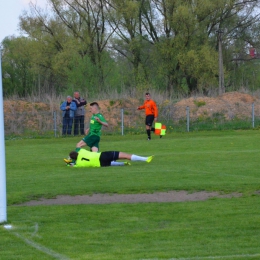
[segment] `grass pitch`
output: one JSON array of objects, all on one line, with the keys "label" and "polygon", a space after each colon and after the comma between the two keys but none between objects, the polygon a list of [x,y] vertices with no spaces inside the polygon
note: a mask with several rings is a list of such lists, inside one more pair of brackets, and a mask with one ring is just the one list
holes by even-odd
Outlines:
[{"label": "grass pitch", "polygon": [[[100,145],[102,151],[117,150],[145,156],[155,154],[153,163],[133,162],[130,167],[116,167],[85,169],[73,169],[65,166],[62,160],[74,149],[78,138],[7,140],[6,145],[8,211],[8,223],[14,227],[10,230],[0,227],[1,241],[0,245],[1,259],[145,259],[260,259],[260,241],[259,174],[260,136],[259,131],[229,131],[227,132],[214,132],[171,134],[161,139],[154,137],[151,142],[146,141],[145,135],[133,136],[103,136]],[[37,206],[33,207],[17,206],[15,204],[42,197],[51,198],[61,194],[76,195],[99,193],[149,193],[170,190],[205,191],[217,191],[225,193],[236,192],[244,193],[242,197],[229,199],[219,198],[196,202],[93,205]]]}]

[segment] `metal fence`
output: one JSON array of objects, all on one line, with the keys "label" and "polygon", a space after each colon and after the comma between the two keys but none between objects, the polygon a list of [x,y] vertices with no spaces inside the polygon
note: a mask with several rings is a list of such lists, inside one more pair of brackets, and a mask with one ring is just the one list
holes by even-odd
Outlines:
[{"label": "metal fence", "polygon": [[[239,109],[237,109],[237,114],[232,108],[230,111],[220,112],[210,114],[204,113],[195,116],[195,113],[188,107],[181,107],[175,108],[172,106],[166,106],[159,109],[159,121],[167,126],[167,133],[176,132],[183,132],[207,130],[241,129],[260,128],[260,115],[259,111],[256,111],[254,103],[243,108],[244,114],[239,113]],[[57,137],[61,136],[62,126],[62,116],[61,111],[47,112],[31,111],[33,112],[19,112],[5,113],[4,117],[5,125],[5,137],[18,135],[29,136],[53,136]],[[119,134],[123,135],[132,134],[141,134],[145,132],[144,121],[145,118],[144,113],[131,108],[108,108],[110,109],[103,114],[109,123],[109,128],[103,127],[103,134]],[[86,113],[85,128],[89,127],[89,115]]]}]

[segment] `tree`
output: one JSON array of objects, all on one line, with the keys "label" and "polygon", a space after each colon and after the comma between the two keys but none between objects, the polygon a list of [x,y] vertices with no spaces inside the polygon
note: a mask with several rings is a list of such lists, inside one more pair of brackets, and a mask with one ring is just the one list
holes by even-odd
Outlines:
[{"label": "tree", "polygon": [[[167,0],[155,0],[151,1],[145,1],[142,23],[147,32],[149,41],[157,47],[158,52],[156,58],[161,57],[161,70],[168,79],[167,88],[168,92],[178,89],[182,86],[187,85],[189,93],[203,89],[216,86],[216,80],[218,76],[217,67],[215,63],[217,55],[217,42],[216,31],[220,29],[225,29],[223,37],[224,49],[224,54],[227,55],[226,51],[231,42],[235,40],[233,36],[236,32],[245,30],[257,21],[259,15],[249,15],[259,2],[258,0],[244,1],[239,1],[235,0],[231,1],[225,0],[218,1],[202,0],[173,1]],[[224,59],[225,66],[227,66],[229,61]],[[159,18],[155,19],[157,13]]]},{"label": "tree", "polygon": [[99,75],[99,85],[101,89],[104,85],[104,71],[102,59],[102,55],[107,43],[113,32],[108,33],[106,29],[106,15],[104,3],[104,0],[93,1],[89,0],[88,1],[70,0],[49,0],[55,13],[67,28],[68,30],[79,43],[80,45],[79,53],[83,59],[87,55],[93,65],[99,69],[97,71]]},{"label": "tree", "polygon": [[[32,38],[40,44],[41,48],[39,55],[43,54],[39,66],[48,70],[49,77],[49,81],[57,90],[57,85],[63,85],[66,89],[76,82],[74,80],[69,81],[75,77],[75,72],[78,71],[78,78],[82,77],[79,73],[84,71],[84,74],[88,76],[94,74],[97,81],[95,79],[95,87],[101,90],[105,83],[104,64],[103,59],[107,59],[102,56],[111,33],[107,33],[105,27],[105,17],[103,1],[86,1],[50,0],[49,2],[54,12],[50,15],[44,12],[35,5],[31,4],[31,13],[23,15],[20,19],[21,28]],[[82,80],[79,88],[86,84]],[[94,81],[91,79],[85,79],[90,81]],[[79,68],[75,67],[79,64]]]},{"label": "tree", "polygon": [[[187,94],[198,92],[208,93],[217,88],[219,75],[218,68],[218,47],[217,30],[223,30],[222,45],[226,88],[232,85],[233,75],[242,64],[234,61],[238,57],[247,57],[247,51],[249,47],[255,47],[259,45],[259,14],[251,11],[259,5],[259,0],[221,0],[217,1],[207,0],[78,0],[49,0],[51,10],[41,10],[35,5],[31,3],[31,14],[24,13],[20,19],[20,27],[28,36],[28,41],[22,41],[26,45],[21,52],[21,56],[26,62],[24,66],[31,74],[30,78],[33,86],[25,91],[58,92],[70,91],[75,88],[80,89],[96,89],[100,92],[112,88],[119,89],[124,85],[132,92],[136,89],[142,90],[153,88],[165,91],[170,95],[178,93]],[[22,82],[22,75],[17,82]],[[19,83],[14,83],[13,87]]]},{"label": "tree", "polygon": [[35,80],[33,75],[32,66],[30,59],[30,47],[32,46],[32,42],[28,39],[24,37],[20,37],[16,38],[12,37],[8,37],[3,40],[2,44],[3,50],[2,66],[3,76],[3,83],[4,89],[3,87],[4,96],[15,94],[22,97],[23,96],[32,94]]},{"label": "tree", "polygon": [[132,67],[131,74],[133,78],[133,85],[139,87],[147,82],[147,75],[145,69],[143,65],[145,57],[145,52],[143,52],[144,43],[143,42],[141,23],[141,1],[125,0],[107,0],[106,3],[107,12],[109,13],[108,20],[109,25],[115,33],[113,38],[110,42],[111,44],[111,48],[123,57],[130,63]]}]

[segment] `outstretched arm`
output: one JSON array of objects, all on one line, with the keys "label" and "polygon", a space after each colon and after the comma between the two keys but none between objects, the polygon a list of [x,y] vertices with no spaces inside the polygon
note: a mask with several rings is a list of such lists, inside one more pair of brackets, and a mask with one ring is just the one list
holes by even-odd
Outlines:
[{"label": "outstretched arm", "polygon": [[88,135],[90,129],[88,127],[85,131],[85,134]]}]

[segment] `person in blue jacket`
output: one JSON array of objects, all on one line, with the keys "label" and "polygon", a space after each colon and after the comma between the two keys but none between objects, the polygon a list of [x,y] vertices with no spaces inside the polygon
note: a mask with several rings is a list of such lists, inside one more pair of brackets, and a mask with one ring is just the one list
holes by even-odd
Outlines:
[{"label": "person in blue jacket", "polygon": [[63,123],[62,130],[62,134],[63,136],[67,135],[71,135],[73,122],[74,116],[75,111],[77,110],[77,106],[75,102],[72,101],[72,97],[71,96],[67,96],[67,99],[61,104],[60,108],[62,111]]}]

